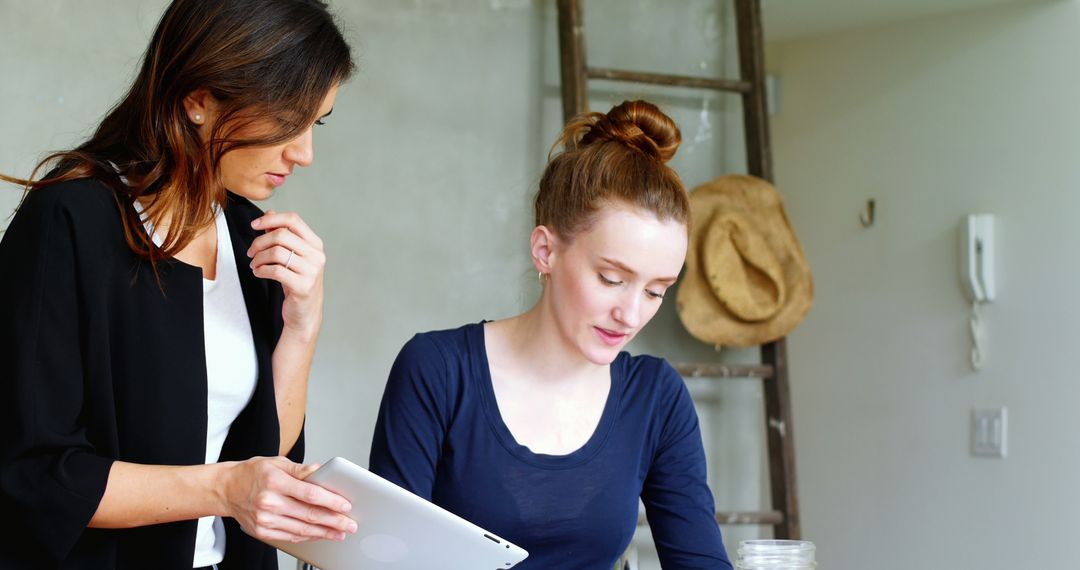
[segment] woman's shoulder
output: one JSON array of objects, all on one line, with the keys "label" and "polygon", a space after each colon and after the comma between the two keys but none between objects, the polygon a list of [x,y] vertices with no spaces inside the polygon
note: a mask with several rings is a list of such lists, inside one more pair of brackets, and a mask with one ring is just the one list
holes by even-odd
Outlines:
[{"label": "woman's shoulder", "polygon": [[30,191],[26,195],[21,207],[45,210],[62,209],[83,212],[88,210],[92,211],[103,206],[109,207],[110,211],[115,211],[117,202],[115,192],[102,181],[94,178],[80,178],[47,185]]},{"label": "woman's shoulder", "polygon": [[630,355],[624,352],[620,354],[619,365],[625,379],[625,386],[627,391],[660,408],[669,408],[689,397],[686,384],[683,378],[666,359],[649,355]]},{"label": "woman's shoulder", "polygon": [[655,383],[659,382],[669,388],[673,386],[682,384],[682,378],[670,363],[665,358],[644,354],[634,355],[624,352],[619,355],[620,363],[626,376],[633,379],[640,378],[646,378],[651,382]]},{"label": "woman's shoulder", "polygon": [[391,369],[387,389],[389,395],[399,394],[420,393],[443,402],[459,401],[476,369],[474,347],[478,333],[482,342],[482,325],[466,325],[453,329],[429,331],[416,334],[402,347]]},{"label": "woman's shoulder", "polygon": [[16,212],[9,229],[23,228],[32,232],[47,232],[60,223],[80,239],[107,239],[120,222],[120,213],[117,196],[111,188],[99,180],[91,178],[81,178],[38,187],[26,193]]},{"label": "woman's shoulder", "polygon": [[446,361],[462,360],[470,351],[483,343],[483,323],[470,323],[456,328],[428,331],[415,334],[403,347],[401,353],[413,358],[428,357],[436,357]]}]

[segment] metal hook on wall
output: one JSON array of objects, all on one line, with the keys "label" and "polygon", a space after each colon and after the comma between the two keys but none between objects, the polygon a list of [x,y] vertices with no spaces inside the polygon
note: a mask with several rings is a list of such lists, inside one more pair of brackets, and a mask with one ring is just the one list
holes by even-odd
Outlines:
[{"label": "metal hook on wall", "polygon": [[876,204],[874,199],[868,199],[864,210],[859,215],[860,222],[864,228],[868,228],[874,225],[876,213],[875,214]]}]

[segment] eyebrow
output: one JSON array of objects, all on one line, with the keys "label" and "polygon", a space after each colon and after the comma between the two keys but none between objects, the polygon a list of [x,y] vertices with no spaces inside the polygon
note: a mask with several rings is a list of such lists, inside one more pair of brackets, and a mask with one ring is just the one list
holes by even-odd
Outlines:
[{"label": "eyebrow", "polygon": [[[625,264],[613,259],[605,257],[600,257],[601,260],[619,270],[629,274],[635,277],[638,273]],[[674,283],[678,280],[676,275],[675,277],[659,278],[652,280],[663,283],[670,285]]]},{"label": "eyebrow", "polygon": [[333,113],[334,109],[333,106],[328,112],[320,117],[320,119],[324,119],[328,117]]}]

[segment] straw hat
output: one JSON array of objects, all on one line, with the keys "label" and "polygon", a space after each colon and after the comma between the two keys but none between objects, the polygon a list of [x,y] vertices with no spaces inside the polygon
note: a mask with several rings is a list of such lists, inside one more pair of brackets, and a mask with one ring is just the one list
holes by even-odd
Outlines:
[{"label": "straw hat", "polygon": [[718,346],[748,346],[766,343],[784,337],[802,321],[813,303],[813,285],[810,270],[784,209],[781,196],[767,181],[744,175],[725,175],[697,187],[690,194],[692,220],[686,270],[677,295],[677,310],[684,325],[698,340]]}]

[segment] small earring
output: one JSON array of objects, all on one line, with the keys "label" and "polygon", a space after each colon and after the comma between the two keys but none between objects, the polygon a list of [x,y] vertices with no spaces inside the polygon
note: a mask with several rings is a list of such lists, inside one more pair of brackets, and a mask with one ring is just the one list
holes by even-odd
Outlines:
[{"label": "small earring", "polygon": [[545,283],[544,282],[544,275],[542,272],[538,272],[538,279],[541,284]]},{"label": "small earring", "polygon": [[200,113],[195,113],[193,118],[195,123],[200,125],[203,121],[203,117]]}]

